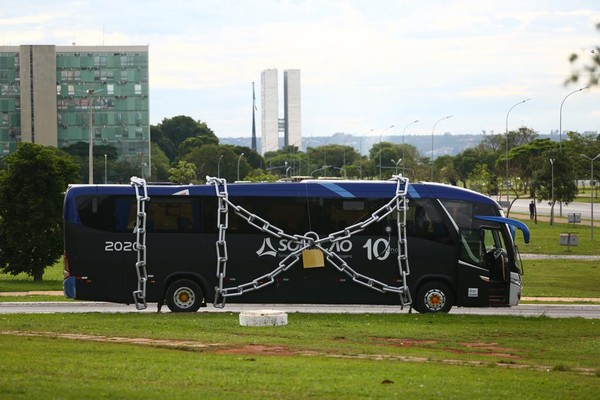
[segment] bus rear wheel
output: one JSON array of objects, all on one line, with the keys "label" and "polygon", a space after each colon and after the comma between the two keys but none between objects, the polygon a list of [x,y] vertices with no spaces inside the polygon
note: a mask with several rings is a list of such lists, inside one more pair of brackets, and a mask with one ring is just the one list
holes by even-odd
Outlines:
[{"label": "bus rear wheel", "polygon": [[441,312],[448,313],[452,307],[454,300],[454,296],[452,291],[448,285],[442,282],[435,281],[427,283],[420,287],[418,291],[414,306],[415,310],[421,313],[436,313]]},{"label": "bus rear wheel", "polygon": [[166,293],[166,303],[171,312],[196,312],[201,306],[203,299],[203,292],[200,286],[194,281],[187,279],[181,279],[172,283],[169,287]]}]

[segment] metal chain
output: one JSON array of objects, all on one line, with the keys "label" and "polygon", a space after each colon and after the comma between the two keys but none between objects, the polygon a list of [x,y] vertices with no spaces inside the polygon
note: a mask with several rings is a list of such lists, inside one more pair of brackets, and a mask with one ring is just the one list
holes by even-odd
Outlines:
[{"label": "metal chain", "polygon": [[146,289],[148,277],[146,266],[146,202],[149,201],[146,182],[144,178],[131,177],[131,183],[135,189],[137,205],[136,225],[133,231],[136,235],[135,249],[137,252],[137,260],[135,266],[138,280],[137,289],[133,293],[134,302],[137,310],[142,310],[147,308],[146,297]]},{"label": "metal chain", "polygon": [[[406,196],[408,188],[408,179],[398,175],[393,177],[397,182],[396,195],[386,204],[376,211],[366,220],[321,238],[315,232],[309,232],[304,235],[290,235],[262,218],[232,203],[228,198],[225,179],[207,177],[207,183],[214,185],[219,203],[217,222],[219,236],[216,244],[217,248],[217,269],[218,285],[215,289],[215,297],[214,306],[223,308],[226,297],[238,296],[246,292],[256,290],[275,282],[275,277],[288,269],[299,261],[301,254],[304,250],[317,247],[327,255],[327,259],[335,268],[351,277],[353,281],[378,291],[399,293],[402,306],[411,304],[411,299],[406,280],[409,271],[406,242],[406,211],[408,207],[408,200]],[[251,281],[234,287],[223,288],[227,259],[227,246],[225,238],[229,206],[233,209],[235,213],[251,225],[261,231],[278,238],[285,238],[299,244],[299,248],[291,253],[282,260],[274,270]],[[397,213],[398,243],[398,258],[399,272],[402,278],[402,285],[397,287],[383,283],[359,273],[354,270],[335,253],[326,249],[322,244],[339,242],[365,229],[370,225],[387,217],[395,209]],[[222,223],[223,218],[226,222]]]}]

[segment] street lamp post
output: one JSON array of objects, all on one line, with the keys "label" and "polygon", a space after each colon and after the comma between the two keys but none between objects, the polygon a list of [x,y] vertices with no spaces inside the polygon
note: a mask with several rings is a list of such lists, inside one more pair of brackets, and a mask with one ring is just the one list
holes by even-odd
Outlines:
[{"label": "street lamp post", "polygon": [[88,164],[89,184],[93,184],[93,97],[94,89],[89,89],[85,92],[87,92],[88,98],[89,116],[89,120],[88,124],[89,128],[89,148],[88,153],[89,159]]},{"label": "street lamp post", "polygon": [[104,184],[108,183],[107,182],[107,154],[104,154]]},{"label": "street lamp post", "polygon": [[431,146],[431,180],[433,183],[433,163],[434,159],[433,155],[434,145],[434,133],[436,125],[443,120],[453,117],[453,115],[449,115],[447,116],[442,118],[437,121],[434,125],[432,129]]},{"label": "street lamp post", "polygon": [[395,174],[398,175],[398,166],[400,162],[402,162],[403,159],[401,158],[397,161],[396,161],[393,159],[391,159],[391,162],[395,164]]},{"label": "street lamp post", "polygon": [[317,172],[327,170],[325,169],[332,167],[328,165],[324,165],[323,167],[313,170],[310,174],[311,178],[313,175],[313,174]]},{"label": "street lamp post", "polygon": [[240,178],[240,163],[241,159],[244,155],[243,151],[239,156],[238,158],[237,167],[237,179],[239,182]]},{"label": "street lamp post", "polygon": [[289,172],[291,168],[292,170],[292,165],[289,165],[288,167],[288,163],[286,160],[285,165],[285,178],[288,178],[289,176]]},{"label": "street lamp post", "polygon": [[505,162],[506,170],[506,201],[508,204],[509,200],[509,185],[508,172],[509,168],[508,153],[509,149],[508,142],[508,123],[509,115],[513,108],[514,108],[518,105],[526,102],[530,100],[529,98],[524,100],[523,100],[513,105],[508,111],[506,117],[506,128],[505,132],[506,140],[506,158]]},{"label": "street lamp post", "polygon": [[591,198],[591,231],[590,229],[591,240],[593,240],[594,222],[594,169],[593,164],[596,159],[600,158],[600,154],[599,154],[592,158],[587,156],[583,154],[580,155],[590,161],[591,176],[590,174],[590,178]]},{"label": "street lamp post", "polygon": [[88,180],[89,184],[93,184],[94,179],[93,176],[93,94],[101,92],[105,89],[96,90],[94,89],[88,89],[81,92],[86,94],[88,98],[89,120],[88,122],[89,130],[88,159],[88,172],[89,178]]},{"label": "street lamp post", "polygon": [[382,130],[379,137],[379,178],[382,179],[382,150],[381,143],[383,134],[385,131],[394,127],[394,125],[391,125]]},{"label": "street lamp post", "polygon": [[220,155],[218,161],[218,170],[217,177],[220,178],[220,165],[223,158],[223,155]]},{"label": "street lamp post", "polygon": [[562,150],[562,111],[563,105],[566,99],[573,94],[577,93],[589,88],[589,86],[588,86],[581,88],[570,93],[566,95],[562,101],[560,106],[559,117],[559,150]]},{"label": "street lamp post", "polygon": [[[403,130],[402,137],[402,160],[406,160],[405,159],[405,132],[407,128],[411,125],[416,123],[420,121],[418,120],[416,120],[406,125]],[[404,161],[403,162],[403,173],[404,171]]]},{"label": "street lamp post", "polygon": [[555,160],[551,158],[549,160],[551,164],[551,204],[550,221],[550,225],[553,226],[554,218],[554,203],[555,199],[554,188],[554,168],[553,168]]}]

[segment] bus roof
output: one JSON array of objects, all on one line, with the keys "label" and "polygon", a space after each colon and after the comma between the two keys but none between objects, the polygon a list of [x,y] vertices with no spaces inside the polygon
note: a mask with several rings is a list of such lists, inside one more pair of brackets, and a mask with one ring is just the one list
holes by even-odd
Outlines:
[{"label": "bus roof", "polygon": [[[237,196],[258,197],[262,196],[277,197],[313,197],[336,198],[392,198],[396,193],[397,181],[367,181],[337,180],[333,181],[319,180],[305,180],[300,182],[239,183],[227,183],[227,193],[231,196]],[[445,184],[433,183],[410,183],[408,190],[408,199],[431,198],[470,201],[487,204],[495,207],[500,208],[497,202],[489,197],[471,190]],[[208,184],[200,185],[158,185],[148,184],[148,196],[193,195],[216,195],[216,191],[213,185]],[[78,184],[70,186],[67,192],[67,198],[76,195],[135,195],[134,187],[125,184],[115,185],[90,185]]]}]

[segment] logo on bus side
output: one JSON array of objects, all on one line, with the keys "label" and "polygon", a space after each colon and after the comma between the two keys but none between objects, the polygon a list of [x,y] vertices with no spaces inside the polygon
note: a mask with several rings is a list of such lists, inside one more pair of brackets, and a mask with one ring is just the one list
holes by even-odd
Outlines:
[{"label": "logo on bus side", "polygon": [[[277,257],[278,253],[290,253],[299,250],[301,246],[300,242],[291,241],[287,239],[280,239],[276,248],[271,241],[270,237],[264,238],[261,247],[255,252],[259,257],[266,256]],[[370,261],[374,259],[382,261],[387,259],[391,253],[397,252],[397,248],[391,248],[390,243],[387,239],[381,238],[374,240],[370,237],[361,248],[366,248],[366,258]],[[345,256],[350,256],[349,254],[354,246],[350,240],[346,239],[341,241],[331,243],[328,250],[336,253],[346,253]],[[341,258],[345,258],[343,254]]]},{"label": "logo on bus side", "polygon": [[275,248],[273,246],[271,242],[271,239],[272,238],[268,237],[263,239],[263,241],[262,245],[259,250],[256,251],[256,253],[259,257],[266,256],[270,256],[275,257],[277,256],[277,252]]}]

